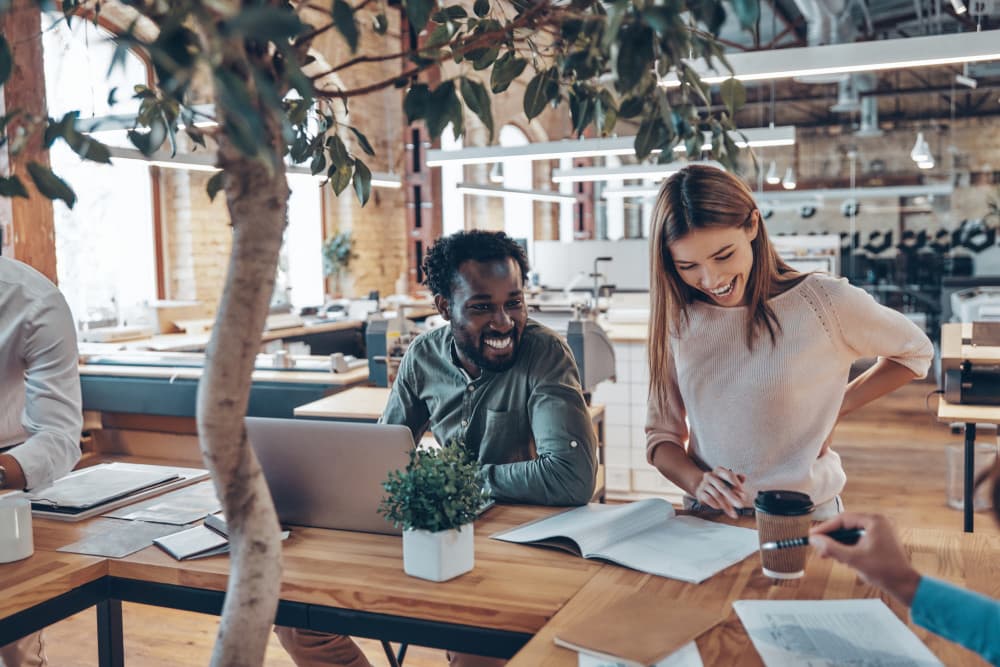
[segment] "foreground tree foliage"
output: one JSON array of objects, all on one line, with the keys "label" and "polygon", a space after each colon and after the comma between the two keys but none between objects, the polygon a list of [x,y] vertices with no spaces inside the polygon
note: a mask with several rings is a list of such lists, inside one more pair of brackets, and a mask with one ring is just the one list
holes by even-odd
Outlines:
[{"label": "foreground tree foliage", "polygon": [[[246,439],[244,424],[253,367],[272,291],[286,217],[286,164],[306,164],[339,194],[350,185],[362,205],[369,200],[372,174],[365,160],[375,155],[360,119],[356,124],[349,114],[353,100],[390,87],[405,89],[403,109],[409,122],[422,121],[435,139],[451,124],[457,137],[464,130],[467,109],[493,134],[492,96],[505,94],[513,79],[527,78],[522,107],[530,120],[551,107],[568,106],[574,133],[610,134],[624,118],[636,125],[635,155],[670,162],[679,143],[691,157],[708,156],[733,169],[738,151],[729,135],[732,116],[745,100],[742,86],[732,79],[721,86],[719,97],[727,110],[713,116],[698,110],[710,107],[711,95],[684,60],[704,58],[726,67],[715,37],[727,14],[721,0],[616,1],[578,0],[475,1],[444,5],[434,0],[340,0],[294,3],[277,0],[204,0],[112,2],[61,0],[66,21],[95,20],[100,14],[121,27],[115,61],[123,58],[126,48],[145,52],[156,71],[156,86],[137,86],[133,93],[143,101],[130,140],[142,152],[174,151],[181,131],[198,146],[215,146],[219,171],[207,184],[211,198],[223,191],[233,227],[232,254],[199,388],[197,421],[201,449],[227,516],[233,545],[231,576],[212,665],[261,665],[278,601],[281,571],[278,523],[266,485]],[[46,147],[63,140],[84,159],[109,163],[109,149],[80,129],[76,113],[57,119],[36,117],[9,108],[0,119],[3,143],[15,154],[32,132],[43,133]],[[25,173],[0,174],[0,196],[28,197],[28,182],[44,197],[75,204],[73,188],[40,163],[29,163]],[[337,86],[337,72],[371,61],[396,64],[395,74],[352,90]],[[355,56],[332,65],[310,49],[313,39],[336,30]],[[387,35],[389,11],[403,12],[405,28],[421,36],[417,49],[406,51]],[[742,25],[751,30],[758,19],[756,0],[735,0],[733,6]],[[0,85],[9,78],[12,68],[9,36],[0,36]],[[421,81],[421,73],[446,66],[460,73],[432,86]],[[193,94],[209,81],[214,111],[207,114]],[[667,72],[676,72],[681,86],[670,90],[657,84]],[[196,121],[211,119],[216,125],[200,129]]]}]

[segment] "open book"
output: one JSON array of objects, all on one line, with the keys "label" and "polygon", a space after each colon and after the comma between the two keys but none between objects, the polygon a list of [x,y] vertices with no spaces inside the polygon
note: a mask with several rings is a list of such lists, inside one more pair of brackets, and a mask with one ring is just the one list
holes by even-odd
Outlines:
[{"label": "open book", "polygon": [[558,631],[554,643],[598,659],[600,664],[628,667],[651,667],[702,664],[694,639],[726,618],[728,612],[706,610],[702,607],[681,603],[674,599],[640,591],[619,602],[595,609],[594,613]]},{"label": "open book", "polygon": [[598,558],[647,573],[694,583],[699,583],[758,550],[758,536],[755,530],[731,526],[688,516],[677,516],[671,504],[662,498],[652,498],[621,505],[592,504],[576,508],[490,536],[505,541],[559,547],[589,558]]}]

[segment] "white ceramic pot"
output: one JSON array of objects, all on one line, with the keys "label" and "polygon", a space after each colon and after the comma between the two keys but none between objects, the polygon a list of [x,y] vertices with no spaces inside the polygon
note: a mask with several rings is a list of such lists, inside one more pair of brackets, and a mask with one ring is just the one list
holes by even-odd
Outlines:
[{"label": "white ceramic pot", "polygon": [[422,530],[403,530],[403,551],[404,571],[408,575],[437,582],[449,580],[473,569],[474,565],[474,551],[473,526],[471,523],[455,529],[433,532]]}]

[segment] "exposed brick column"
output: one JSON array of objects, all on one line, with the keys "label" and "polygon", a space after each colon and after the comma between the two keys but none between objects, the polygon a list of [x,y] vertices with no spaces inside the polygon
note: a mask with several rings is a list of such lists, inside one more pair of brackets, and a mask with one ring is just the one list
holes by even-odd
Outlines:
[{"label": "exposed brick column", "polygon": [[[10,173],[18,175],[30,194],[29,198],[12,198],[9,203],[10,220],[3,225],[5,237],[4,244],[13,248],[13,257],[34,267],[54,282],[57,280],[53,205],[51,201],[36,191],[27,171],[28,162],[36,162],[48,167],[50,163],[48,151],[43,145],[41,131],[34,133],[19,154],[8,158],[6,148],[0,149],[10,161]],[[19,109],[22,114],[43,117],[47,115],[41,31],[40,10],[33,0],[14,0],[9,10],[0,17],[0,32],[8,37],[14,60],[14,66],[11,76],[4,86],[3,104],[4,112],[9,109]],[[21,121],[16,118],[7,130],[12,136]]]}]

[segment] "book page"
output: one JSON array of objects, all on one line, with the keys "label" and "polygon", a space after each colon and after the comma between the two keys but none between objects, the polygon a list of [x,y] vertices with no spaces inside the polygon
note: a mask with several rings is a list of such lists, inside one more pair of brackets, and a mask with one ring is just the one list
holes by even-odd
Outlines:
[{"label": "book page", "polygon": [[[694,641],[685,645],[674,653],[651,666],[652,667],[704,667],[700,654]],[[630,667],[626,663],[611,661],[581,652],[579,656],[578,667]]]},{"label": "book page", "polygon": [[131,504],[104,514],[107,517],[179,525],[191,524],[211,514],[220,510],[220,503],[216,496],[212,480],[206,480],[187,487],[175,490],[147,500]]},{"label": "book page", "polygon": [[582,555],[588,556],[600,550],[604,545],[613,544],[675,515],[673,507],[668,501],[660,498],[651,498],[622,505],[609,505],[594,503],[573,509],[493,535],[493,539],[521,543],[539,543],[549,538],[562,537],[571,539],[578,545]]},{"label": "book page", "polygon": [[609,544],[594,555],[643,572],[698,584],[716,573],[758,551],[758,536],[755,530],[727,525],[689,516],[678,516],[653,525],[638,533]]},{"label": "book page", "polygon": [[733,606],[766,667],[833,667],[837,665],[850,665],[854,667],[942,667],[941,662],[880,599],[856,599],[852,600],[781,601],[775,600],[744,600],[735,602]]}]

